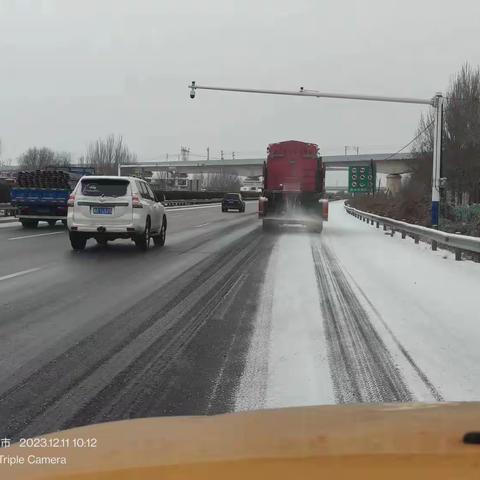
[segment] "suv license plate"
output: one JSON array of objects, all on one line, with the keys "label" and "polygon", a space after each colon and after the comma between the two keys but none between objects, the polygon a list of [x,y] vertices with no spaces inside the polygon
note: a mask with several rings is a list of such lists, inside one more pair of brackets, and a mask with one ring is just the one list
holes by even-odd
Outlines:
[{"label": "suv license plate", "polygon": [[92,207],[92,214],[97,215],[111,215],[113,212],[113,208],[111,207]]}]

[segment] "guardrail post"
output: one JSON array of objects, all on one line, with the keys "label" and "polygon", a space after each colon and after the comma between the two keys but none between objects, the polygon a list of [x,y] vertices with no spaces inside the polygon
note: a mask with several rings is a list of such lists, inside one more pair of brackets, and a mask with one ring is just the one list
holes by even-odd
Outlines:
[{"label": "guardrail post", "polygon": [[460,249],[456,248],[455,251],[455,260],[457,261],[461,261],[462,259],[462,253]]},{"label": "guardrail post", "polygon": [[391,231],[391,237],[393,237],[395,232],[394,228],[392,228]]},{"label": "guardrail post", "polygon": [[431,245],[432,251],[437,251],[438,245],[437,241],[436,240],[432,240]]},{"label": "guardrail post", "polygon": [[401,233],[402,239],[405,239],[406,237],[406,231],[402,231]]},{"label": "guardrail post", "polygon": [[379,228],[379,224],[380,225],[378,221],[376,223],[376,228]]},{"label": "guardrail post", "polygon": [[420,239],[419,236],[420,235],[416,235],[414,236],[415,244],[418,244]]}]

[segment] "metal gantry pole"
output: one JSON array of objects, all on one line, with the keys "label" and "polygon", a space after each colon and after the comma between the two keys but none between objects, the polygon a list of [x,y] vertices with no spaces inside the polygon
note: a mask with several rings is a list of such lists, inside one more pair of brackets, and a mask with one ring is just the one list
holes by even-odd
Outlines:
[{"label": "metal gantry pole", "polygon": [[435,107],[434,143],[433,148],[432,194],[431,219],[433,227],[438,227],[440,196],[440,168],[442,133],[442,117],[444,98],[441,93],[437,93],[433,98],[428,99],[405,97],[394,97],[370,95],[333,93],[321,92],[314,90],[306,90],[302,87],[299,91],[289,91],[239,88],[208,86],[197,85],[194,80],[188,87],[190,90],[190,98],[195,98],[196,89],[219,91],[262,94],[313,97],[370,101],[429,105]]},{"label": "metal gantry pole", "polygon": [[443,118],[443,108],[444,98],[441,93],[437,93],[435,97],[435,102],[434,106],[435,108],[434,129],[433,152],[432,184],[431,224],[433,228],[438,228],[439,222],[440,198],[440,187],[441,165]]},{"label": "metal gantry pole", "polygon": [[195,90],[207,90],[233,92],[265,94],[308,97],[358,100],[401,103],[433,105],[434,99],[415,98],[407,97],[396,97],[372,95],[356,94],[331,93],[312,90],[307,90],[302,88],[298,91],[269,90],[261,89],[255,89],[235,88],[197,85],[196,82],[192,82],[188,87],[190,90],[190,97],[195,99]]}]

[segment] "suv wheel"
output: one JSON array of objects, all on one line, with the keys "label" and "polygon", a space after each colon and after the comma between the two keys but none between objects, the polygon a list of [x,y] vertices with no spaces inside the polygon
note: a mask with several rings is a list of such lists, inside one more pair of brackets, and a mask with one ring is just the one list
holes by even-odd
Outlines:
[{"label": "suv wheel", "polygon": [[135,245],[141,250],[143,251],[147,251],[149,247],[150,243],[150,223],[148,219],[147,221],[144,232],[138,235],[134,238]]},{"label": "suv wheel", "polygon": [[162,223],[162,226],[159,234],[153,237],[154,244],[157,246],[163,246],[166,240],[166,236],[167,224],[165,216]]},{"label": "suv wheel", "polygon": [[70,232],[69,234],[71,245],[74,250],[84,250],[86,245],[87,239],[86,237],[80,234],[74,232]]}]

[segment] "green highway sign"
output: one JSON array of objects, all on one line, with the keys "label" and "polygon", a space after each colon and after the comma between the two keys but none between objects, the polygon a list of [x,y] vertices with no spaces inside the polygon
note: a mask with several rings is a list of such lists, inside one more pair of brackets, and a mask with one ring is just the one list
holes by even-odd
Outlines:
[{"label": "green highway sign", "polygon": [[376,180],[375,169],[372,164],[365,166],[349,166],[348,185],[348,189],[350,193],[370,193],[374,192],[375,184]]}]

